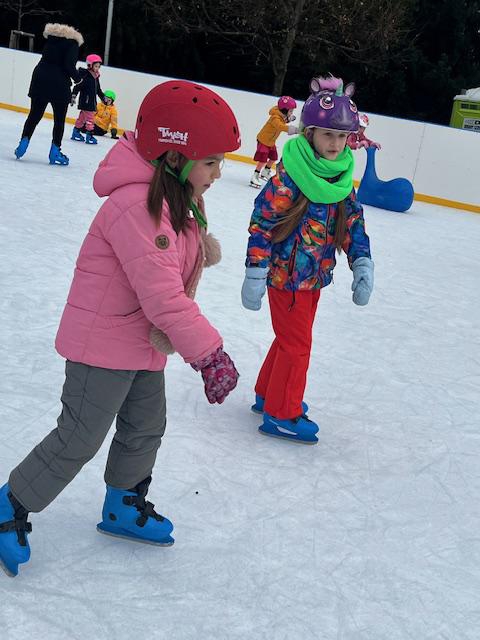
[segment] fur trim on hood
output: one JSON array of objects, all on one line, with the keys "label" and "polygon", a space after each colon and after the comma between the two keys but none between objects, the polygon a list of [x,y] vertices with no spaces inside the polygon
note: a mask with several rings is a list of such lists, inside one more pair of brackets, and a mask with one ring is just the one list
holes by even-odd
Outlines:
[{"label": "fur trim on hood", "polygon": [[82,34],[74,28],[68,25],[56,23],[48,23],[45,27],[43,34],[44,38],[48,38],[50,35],[53,36],[62,37],[68,39],[76,40],[79,46],[83,45],[84,40]]}]

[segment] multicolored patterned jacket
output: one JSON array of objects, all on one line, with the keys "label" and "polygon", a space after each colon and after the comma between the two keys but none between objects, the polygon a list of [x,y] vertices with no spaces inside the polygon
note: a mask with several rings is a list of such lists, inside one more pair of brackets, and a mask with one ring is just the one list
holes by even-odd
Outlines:
[{"label": "multicolored patterned jacket", "polygon": [[[321,204],[311,203],[297,228],[282,242],[272,244],[272,231],[274,226],[280,219],[283,212],[300,196],[300,190],[287,173],[280,161],[276,173],[257,197],[249,228],[250,235],[247,252],[246,266],[270,267],[267,285],[275,288],[293,291],[318,289],[327,286],[332,280],[332,273],[336,263],[334,239],[337,211],[337,204]],[[366,233],[362,206],[356,199],[354,188],[346,200],[347,232],[342,248],[346,254],[350,267],[356,258],[363,256],[370,257],[369,239]]]}]

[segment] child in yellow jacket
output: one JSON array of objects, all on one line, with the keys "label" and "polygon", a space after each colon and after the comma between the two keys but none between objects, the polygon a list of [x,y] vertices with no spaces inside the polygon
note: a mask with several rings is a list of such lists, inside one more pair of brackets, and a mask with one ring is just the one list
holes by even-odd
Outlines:
[{"label": "child in yellow jacket", "polygon": [[117,132],[118,126],[117,122],[118,114],[114,103],[116,96],[115,92],[111,90],[106,90],[104,94],[106,98],[106,103],[99,102],[97,105],[97,109],[94,124],[94,135],[102,136],[106,134],[110,128],[111,133],[111,137],[115,139],[118,138]]},{"label": "child in yellow jacket", "polygon": [[271,168],[273,164],[278,158],[277,149],[275,143],[281,132],[286,132],[290,135],[298,133],[298,129],[295,125],[287,124],[295,120],[293,112],[297,105],[295,100],[289,96],[283,96],[279,98],[276,106],[270,109],[268,120],[257,135],[257,148],[253,159],[258,162],[250,181],[250,187],[259,188],[271,177]]}]

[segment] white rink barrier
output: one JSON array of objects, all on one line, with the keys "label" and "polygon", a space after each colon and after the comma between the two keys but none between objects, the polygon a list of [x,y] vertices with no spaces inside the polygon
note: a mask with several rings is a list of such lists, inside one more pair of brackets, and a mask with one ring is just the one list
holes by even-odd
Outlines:
[{"label": "white rink barrier", "polygon": [[[369,112],[370,125],[367,131],[368,137],[381,143],[383,149],[376,154],[376,167],[379,178],[386,180],[398,177],[408,178],[413,184],[416,199],[480,213],[480,133],[427,123],[384,116]],[[230,155],[235,159],[251,162],[256,146],[256,135],[267,119],[269,109],[276,104],[276,97],[209,85],[229,103],[238,119],[242,136],[242,145],[238,152]],[[112,89],[117,93],[116,105],[119,113],[119,125],[124,129],[133,129],[138,108],[144,96],[153,86],[171,78],[110,67],[101,67],[101,83],[103,90]],[[0,47],[0,107],[27,112],[31,103],[27,95],[32,71],[41,56],[37,54]],[[355,179],[360,181],[365,167],[366,155],[362,149],[356,153]],[[68,121],[73,122],[78,112],[77,107],[69,107]],[[280,153],[288,135],[282,134],[279,139],[278,149]],[[297,99],[298,106],[295,112],[298,122],[303,102]]]}]

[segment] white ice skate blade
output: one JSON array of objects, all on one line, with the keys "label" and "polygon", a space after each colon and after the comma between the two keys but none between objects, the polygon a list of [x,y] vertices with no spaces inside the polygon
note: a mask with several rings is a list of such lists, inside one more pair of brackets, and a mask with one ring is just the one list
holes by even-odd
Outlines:
[{"label": "white ice skate blade", "polygon": [[295,440],[295,439],[275,434],[268,433],[258,428],[259,433],[265,436],[272,437],[286,441],[299,445],[314,445],[318,444],[318,440],[316,441]]},{"label": "white ice skate blade", "polygon": [[120,538],[133,542],[137,542],[143,544],[147,544],[155,546],[161,546],[166,547],[174,545],[174,541],[168,542],[156,542],[148,540],[133,537],[119,534],[114,534],[114,533],[103,530],[97,526],[97,531],[100,533],[111,537]]}]

